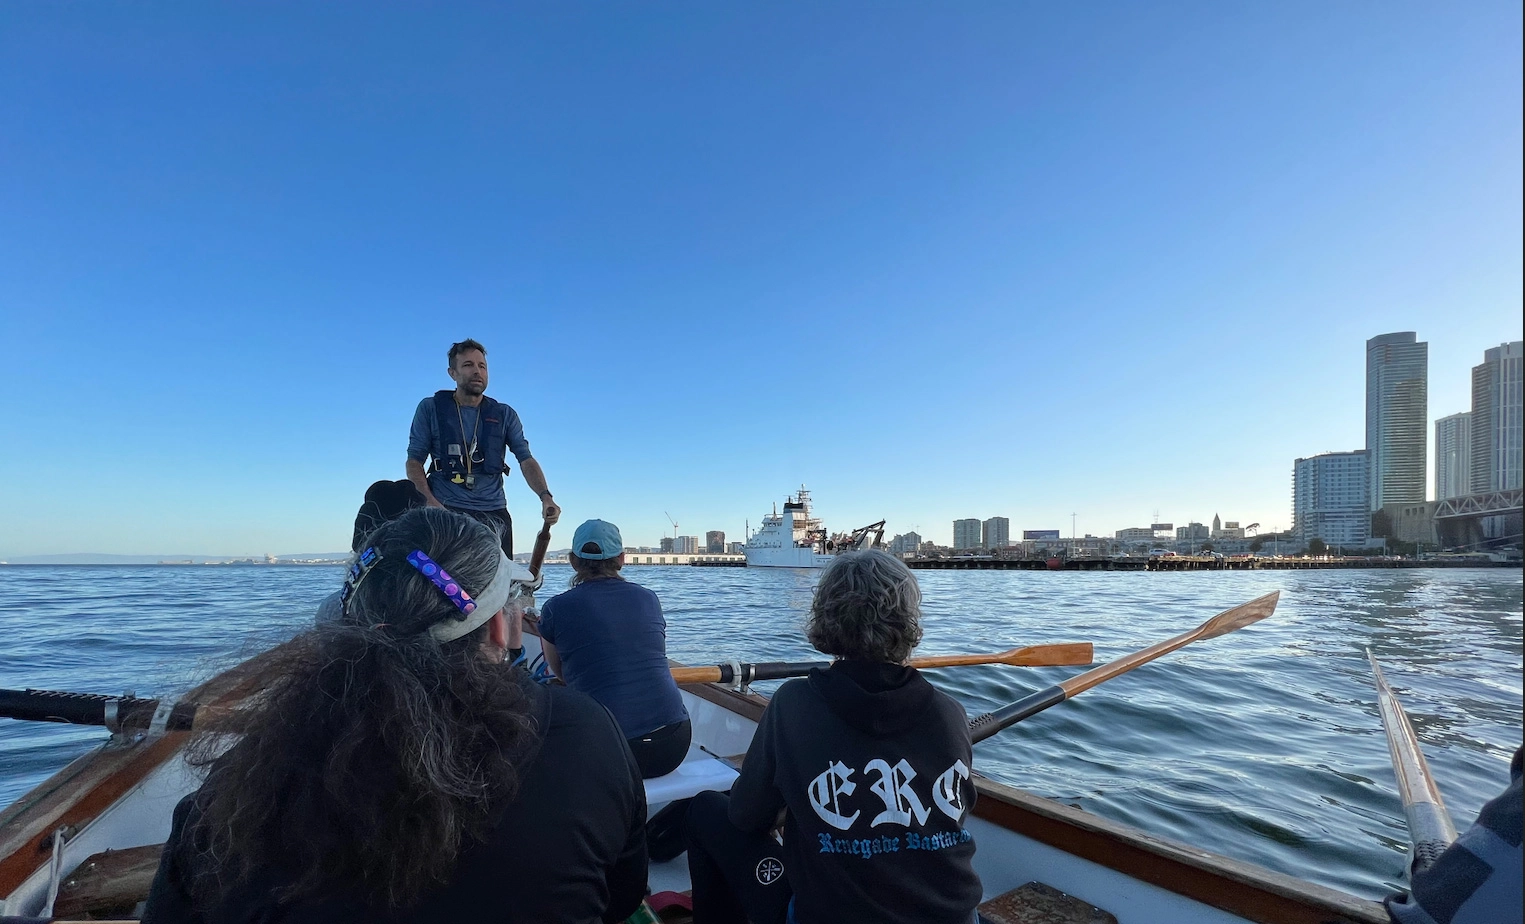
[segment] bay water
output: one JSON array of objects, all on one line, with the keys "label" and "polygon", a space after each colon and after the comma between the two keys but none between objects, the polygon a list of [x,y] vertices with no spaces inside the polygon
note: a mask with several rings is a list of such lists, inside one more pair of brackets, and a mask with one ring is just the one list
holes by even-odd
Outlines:
[{"label": "bay water", "polygon": [[[1099,664],[1195,627],[1220,611],[1276,589],[1283,595],[1272,618],[1223,638],[1197,643],[1052,708],[978,745],[975,768],[988,776],[1169,838],[1373,899],[1401,883],[1408,842],[1365,653],[1370,647],[1408,712],[1453,816],[1463,829],[1508,780],[1507,762],[1522,738],[1522,576],[1514,569],[1181,573],[917,572],[924,594],[924,640],[917,654],[992,652],[1043,642],[1093,641]],[[0,687],[171,696],[310,625],[317,601],[341,583],[342,569],[322,566],[0,566]],[[801,633],[816,573],[791,570],[631,566],[625,574],[659,593],[669,625],[669,655],[687,663],[818,659]],[[104,742],[104,730],[0,719],[0,807],[11,803],[70,760]],[[935,684],[961,701],[972,717],[1082,670],[980,666],[928,672]],[[541,600],[565,586],[569,569],[552,565]]]}]

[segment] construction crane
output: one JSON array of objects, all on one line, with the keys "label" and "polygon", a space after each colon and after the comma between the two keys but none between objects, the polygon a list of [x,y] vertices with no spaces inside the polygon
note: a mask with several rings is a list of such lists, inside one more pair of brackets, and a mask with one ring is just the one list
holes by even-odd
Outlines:
[{"label": "construction crane", "polygon": [[674,529],[674,548],[676,548],[679,526],[675,520],[664,510],[664,515],[668,518]]}]

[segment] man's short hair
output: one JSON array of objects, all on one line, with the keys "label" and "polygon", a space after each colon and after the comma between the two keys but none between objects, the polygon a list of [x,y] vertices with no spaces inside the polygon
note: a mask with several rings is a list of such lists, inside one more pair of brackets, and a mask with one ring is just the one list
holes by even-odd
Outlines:
[{"label": "man's short hair", "polygon": [[462,353],[473,350],[481,352],[485,359],[486,349],[481,343],[470,337],[462,341],[452,344],[448,353],[448,368],[454,369],[457,356]]}]

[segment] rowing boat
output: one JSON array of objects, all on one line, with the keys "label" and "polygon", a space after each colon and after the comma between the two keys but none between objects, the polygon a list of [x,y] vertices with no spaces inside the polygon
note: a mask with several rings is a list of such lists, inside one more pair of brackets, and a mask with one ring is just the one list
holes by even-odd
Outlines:
[{"label": "rowing boat", "polygon": [[[1382,924],[1388,918],[1378,903],[1154,835],[980,776],[975,772],[978,800],[966,825],[978,846],[974,861],[984,887],[989,920],[1024,920],[1014,908],[1040,906],[1052,921],[1116,921],[1126,924],[1261,922],[1265,924]],[[147,892],[176,802],[200,783],[181,756],[189,733],[174,729],[168,705],[158,708],[146,729],[121,731],[96,750],[77,759],[0,814],[0,914],[41,917],[130,916]],[[734,682],[685,684],[680,689],[692,720],[694,744],[685,763],[669,776],[646,782],[651,812],[703,789],[728,789],[768,700]],[[262,654],[191,690],[187,701],[230,709],[259,688]],[[686,861],[681,857],[651,867],[650,884],[653,892],[687,890]],[[536,638],[525,636],[532,653],[539,651]]]}]

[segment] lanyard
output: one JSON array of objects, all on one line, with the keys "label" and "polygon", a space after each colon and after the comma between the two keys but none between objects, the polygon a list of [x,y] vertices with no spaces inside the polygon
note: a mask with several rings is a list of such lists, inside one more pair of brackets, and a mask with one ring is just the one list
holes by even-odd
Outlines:
[{"label": "lanyard", "polygon": [[[474,426],[469,445],[465,447],[464,460],[466,466],[467,474],[471,474],[471,458],[476,449],[478,435],[481,419],[481,410],[480,403],[476,409],[476,415],[474,419]],[[463,414],[458,399],[456,403],[460,431],[464,441],[465,437]]]}]

